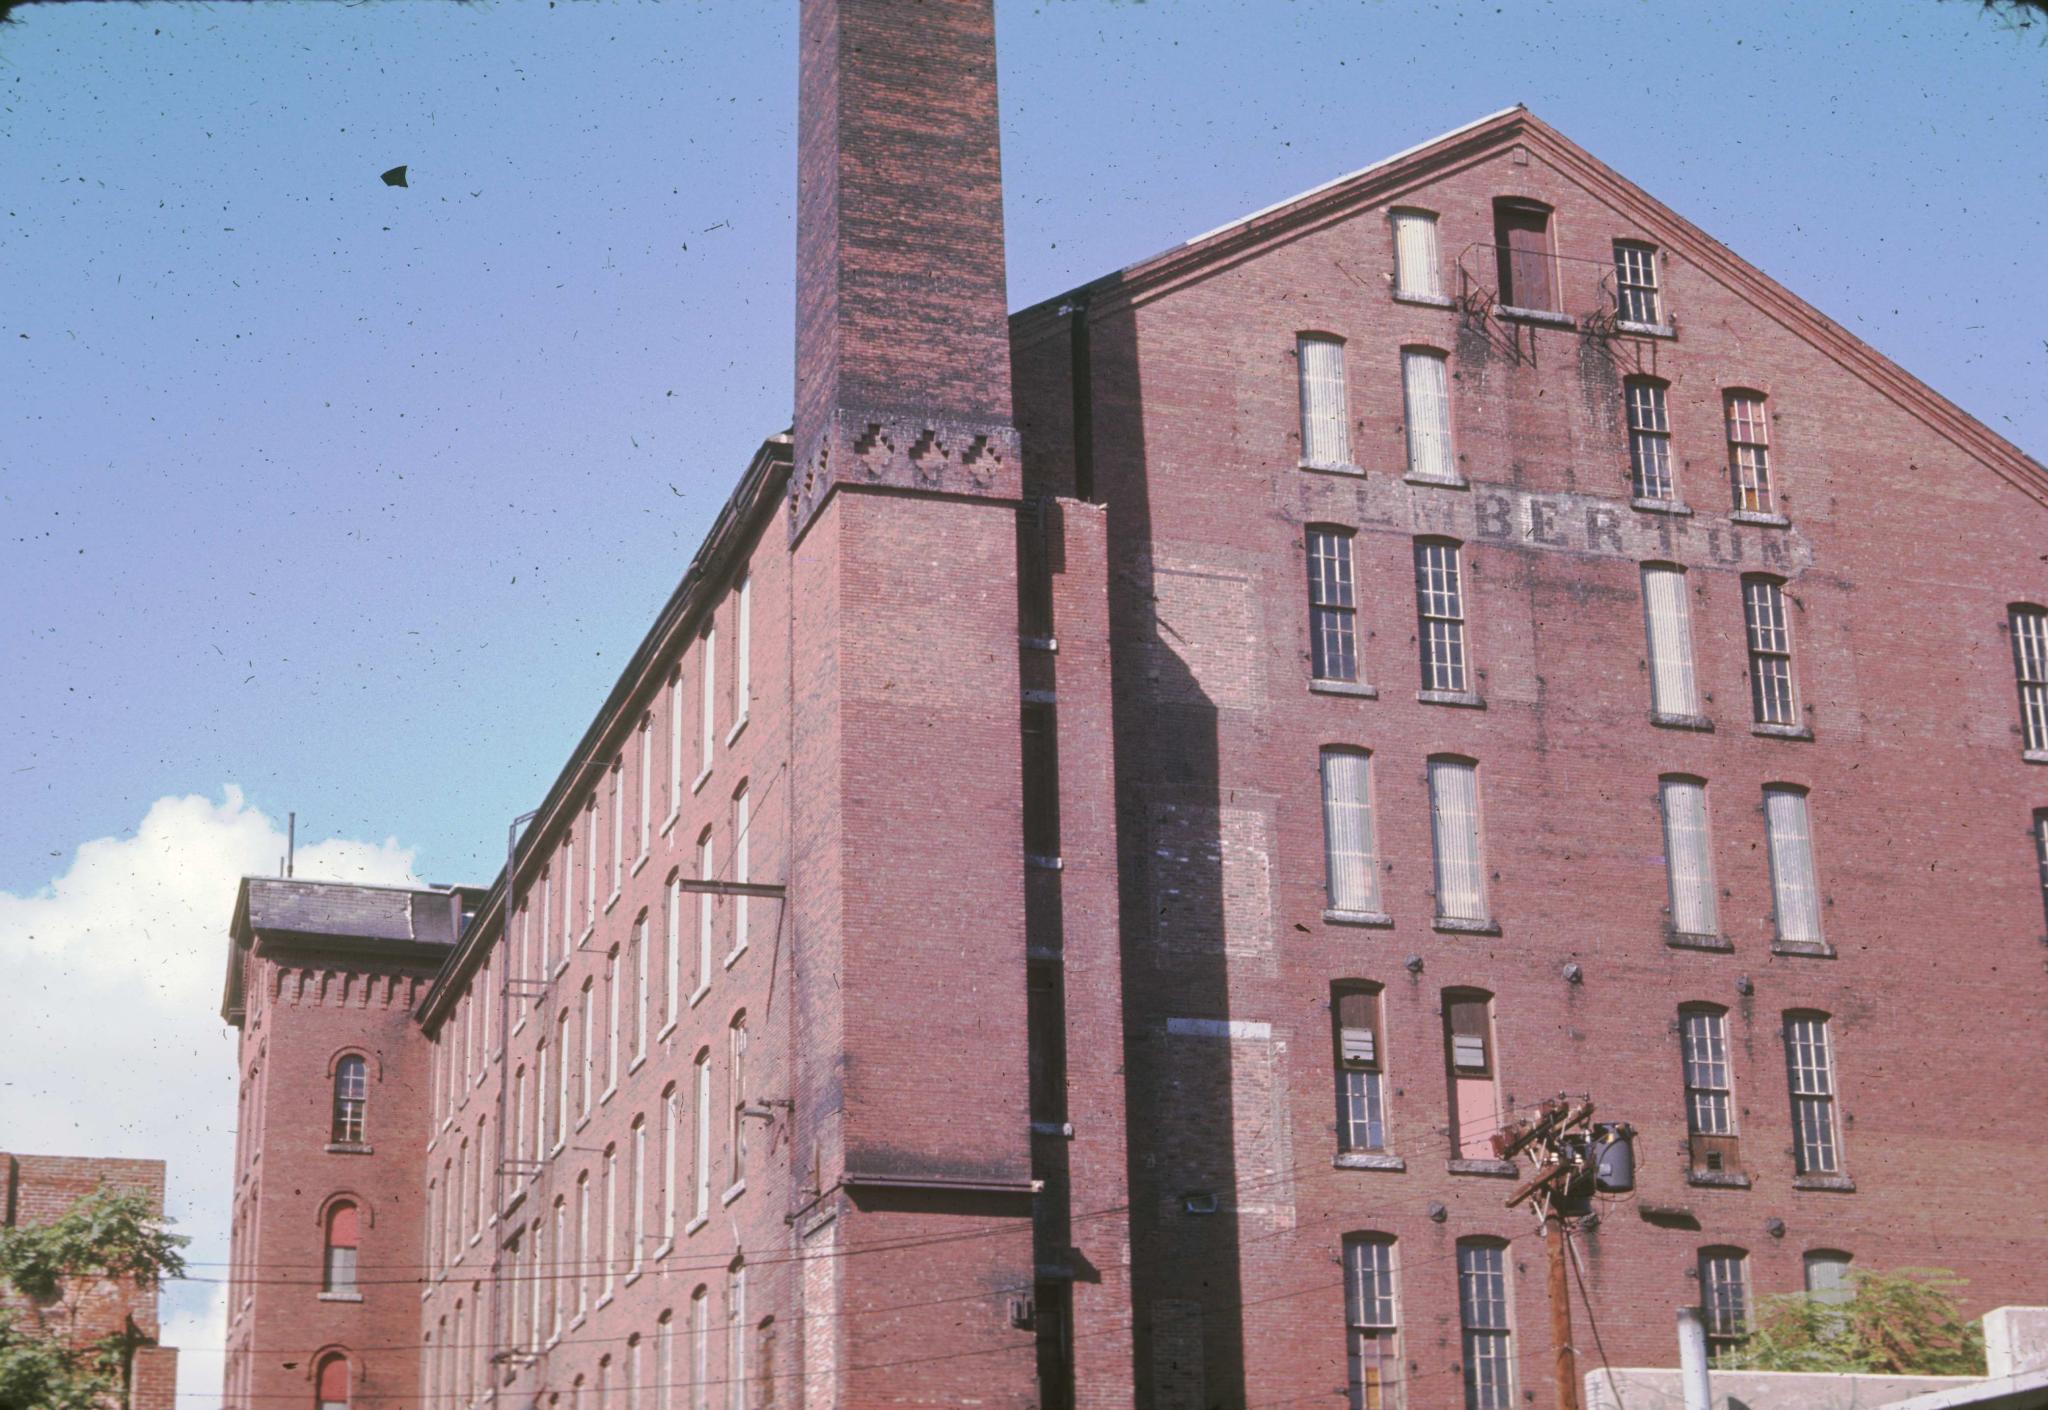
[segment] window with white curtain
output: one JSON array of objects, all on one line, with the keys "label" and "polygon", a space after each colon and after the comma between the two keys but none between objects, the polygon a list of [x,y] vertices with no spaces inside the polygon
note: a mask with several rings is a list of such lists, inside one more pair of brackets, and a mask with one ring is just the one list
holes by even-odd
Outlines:
[{"label": "window with white curtain", "polygon": [[1377,914],[1381,910],[1370,794],[1370,763],[1367,751],[1328,747],[1321,752],[1321,774],[1326,852],[1327,906],[1333,912],[1356,915]]},{"label": "window with white curtain", "polygon": [[1431,213],[1413,210],[1395,210],[1391,216],[1394,240],[1396,275],[1396,293],[1434,299],[1442,296],[1439,262],[1437,217]]},{"label": "window with white curtain", "polygon": [[1697,718],[1701,712],[1692,648],[1686,571],[1680,567],[1651,563],[1642,567],[1641,574],[1654,713],[1665,716]]},{"label": "window with white curtain", "polygon": [[1460,483],[1462,479],[1456,467],[1452,451],[1447,363],[1445,354],[1425,348],[1409,348],[1402,350],[1402,361],[1409,478],[1438,483]]},{"label": "window with white curtain", "polygon": [[1718,936],[1719,930],[1710,854],[1710,835],[1706,785],[1700,779],[1669,775],[1659,782],[1669,886],[1672,929],[1680,935]]},{"label": "window with white curtain", "polygon": [[1772,784],[1764,790],[1770,868],[1778,939],[1783,942],[1816,943],[1821,941],[1820,905],[1813,854],[1808,796],[1802,788]]},{"label": "window with white curtain", "polygon": [[1299,387],[1303,465],[1321,468],[1345,468],[1352,463],[1348,437],[1348,407],[1346,390],[1343,341],[1328,334],[1298,334]]},{"label": "window with white curtain", "polygon": [[2028,604],[2018,604],[2009,608],[2016,676],[2020,699],[2023,748],[2030,754],[2048,751],[2048,610]]},{"label": "window with white curtain", "polygon": [[1483,922],[1489,918],[1480,849],[1479,802],[1476,764],[1465,760],[1435,759],[1428,764],[1437,912],[1438,919]]}]

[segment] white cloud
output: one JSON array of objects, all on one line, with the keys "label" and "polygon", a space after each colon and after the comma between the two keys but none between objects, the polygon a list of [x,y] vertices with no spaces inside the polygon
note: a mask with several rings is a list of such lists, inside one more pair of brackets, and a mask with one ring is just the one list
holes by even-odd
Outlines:
[{"label": "white cloud", "polygon": [[[84,842],[65,873],[31,895],[0,894],[0,1030],[7,1054],[0,1066],[0,1148],[33,1153],[161,1158],[168,1163],[168,1204],[193,1244],[186,1251],[195,1275],[221,1276],[227,1256],[236,1069],[232,1032],[218,1016],[229,926],[240,877],[275,874],[287,842],[282,828],[229,784],[218,802],[197,796],[159,798],[130,836]],[[226,1298],[217,1284],[187,1283],[168,1290],[163,1305],[166,1344],[180,1347],[180,1398],[193,1410],[217,1408]],[[296,876],[413,885],[413,852],[389,838],[380,844],[333,838],[298,850]]]}]

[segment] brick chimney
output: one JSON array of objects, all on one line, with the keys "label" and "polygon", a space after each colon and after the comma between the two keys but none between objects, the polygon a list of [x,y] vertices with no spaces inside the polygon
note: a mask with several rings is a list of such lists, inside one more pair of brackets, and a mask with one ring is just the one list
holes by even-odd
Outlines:
[{"label": "brick chimney", "polygon": [[797,371],[791,534],[801,534],[832,489],[844,483],[1015,499],[1020,483],[1012,412],[992,0],[803,0],[800,29]]}]

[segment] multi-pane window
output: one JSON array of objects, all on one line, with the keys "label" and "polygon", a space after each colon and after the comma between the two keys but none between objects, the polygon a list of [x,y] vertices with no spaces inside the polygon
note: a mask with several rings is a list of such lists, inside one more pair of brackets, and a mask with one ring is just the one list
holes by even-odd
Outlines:
[{"label": "multi-pane window", "polygon": [[1766,401],[1762,394],[1745,390],[1730,390],[1723,395],[1730,471],[1735,510],[1769,513],[1773,511],[1773,495],[1769,464],[1769,439]]},{"label": "multi-pane window", "polygon": [[1660,325],[1662,321],[1657,252],[1654,246],[1630,241],[1616,241],[1613,246],[1615,263],[1618,317],[1623,321],[1647,325]]},{"label": "multi-pane window", "polygon": [[343,1201],[336,1203],[328,1212],[326,1232],[323,1275],[323,1292],[337,1294],[354,1294],[357,1290],[356,1281],[359,1238],[359,1210],[353,1202]]},{"label": "multi-pane window", "polygon": [[1396,277],[1396,291],[1401,294],[1429,298],[1441,298],[1437,217],[1427,212],[1411,210],[1397,210],[1392,213]]},{"label": "multi-pane window", "polygon": [[1701,1294],[1701,1310],[1710,1356],[1718,1359],[1739,1346],[1747,1338],[1749,1327],[1749,1300],[1747,1254],[1736,1248],[1706,1248],[1698,1254],[1698,1272]]},{"label": "multi-pane window", "polygon": [[1533,202],[1503,198],[1495,202],[1495,229],[1501,304],[1511,307],[1533,310],[1555,311],[1549,209]]},{"label": "multi-pane window", "polygon": [[[698,894],[698,937],[695,993],[702,993],[709,987],[714,965],[715,896],[708,890]],[[698,847],[698,879],[709,882],[714,879],[715,856],[712,829],[707,826],[700,836]]]},{"label": "multi-pane window", "polygon": [[1445,920],[1484,922],[1488,917],[1487,897],[1480,850],[1478,787],[1476,765],[1466,760],[1436,759],[1428,763],[1437,918]]},{"label": "multi-pane window", "polygon": [[1765,788],[1765,808],[1777,938],[1782,942],[1817,943],[1821,941],[1820,909],[1807,793],[1798,787],[1775,785]]},{"label": "multi-pane window", "polygon": [[1706,785],[1698,779],[1670,775],[1659,782],[1669,883],[1672,929],[1680,935],[1713,936],[1719,933],[1711,860]]},{"label": "multi-pane window", "polygon": [[716,627],[709,627],[701,638],[700,667],[702,685],[700,706],[701,724],[700,747],[700,774],[708,773],[712,766],[715,742],[716,663]]},{"label": "multi-pane window", "polygon": [[630,940],[629,968],[633,978],[634,994],[630,1016],[630,1049],[635,1061],[645,1058],[651,1002],[650,983],[650,960],[648,940],[649,922],[644,913],[636,919]]},{"label": "multi-pane window", "polygon": [[1402,362],[1409,477],[1430,482],[1456,484],[1461,480],[1453,455],[1450,424],[1447,358],[1443,353],[1425,348],[1407,348],[1402,351]]},{"label": "multi-pane window", "polygon": [[683,894],[680,873],[669,879],[665,914],[664,993],[662,1016],[664,1031],[679,1018],[680,992]]},{"label": "multi-pane window", "polygon": [[643,717],[637,736],[637,751],[639,767],[637,790],[638,820],[636,858],[645,858],[650,852],[652,836],[653,760],[652,752],[653,718],[650,712]]},{"label": "multi-pane window", "polygon": [[1762,725],[1793,726],[1796,722],[1797,707],[1793,682],[1789,623],[1782,583],[1775,578],[1748,575],[1743,580],[1744,604],[1755,722]]},{"label": "multi-pane window", "polygon": [[1644,565],[1641,574],[1654,713],[1664,716],[1697,717],[1701,709],[1692,649],[1686,570],[1669,564]]},{"label": "multi-pane window", "polygon": [[1795,1143],[1795,1167],[1799,1174],[1833,1174],[1841,1171],[1835,1111],[1835,1082],[1827,1016],[1813,1013],[1787,1013],[1784,1028]]},{"label": "multi-pane window", "polygon": [[647,1124],[644,1116],[636,1116],[630,1134],[631,1149],[628,1218],[628,1239],[627,1260],[630,1271],[636,1274],[642,1268],[647,1240],[648,1206],[649,1193],[648,1180]]},{"label": "multi-pane window", "polygon": [[1309,595],[1312,678],[1322,681],[1356,682],[1359,676],[1356,641],[1356,605],[1352,533],[1336,528],[1309,528],[1305,540]]},{"label": "multi-pane window", "polygon": [[1671,501],[1675,496],[1666,390],[1661,382],[1638,378],[1627,381],[1625,390],[1633,495],[1639,499]]},{"label": "multi-pane window", "polygon": [[1460,1241],[1457,1247],[1466,1410],[1509,1410],[1513,1402],[1513,1360],[1504,1245],[1493,1242]]},{"label": "multi-pane window", "polygon": [[[733,798],[733,840],[732,863],[733,881],[744,885],[750,881],[750,795],[744,779],[738,787]],[[734,899],[734,922],[731,952],[727,963],[747,947],[749,936],[749,898],[742,893]]]},{"label": "multi-pane window", "polygon": [[1343,341],[1323,334],[1300,334],[1297,341],[1302,448],[1302,464],[1322,468],[1347,468],[1352,460],[1348,440],[1348,420]]},{"label": "multi-pane window", "polygon": [[726,1294],[727,1332],[727,1353],[726,1372],[728,1410],[748,1410],[748,1373],[746,1339],[746,1271],[744,1260],[736,1257],[728,1268]]},{"label": "multi-pane window", "polygon": [[734,613],[735,617],[734,675],[732,711],[734,719],[732,728],[736,732],[749,716],[751,679],[751,575],[742,578],[736,589]]},{"label": "multi-pane window", "polygon": [[710,1313],[708,1288],[700,1285],[693,1295],[691,1306],[690,1395],[689,1402],[690,1410],[708,1410],[710,1402]]},{"label": "multi-pane window", "polygon": [[1734,1166],[1736,1126],[1725,1010],[1689,1007],[1680,1012],[1681,1042],[1692,1166],[1695,1171],[1719,1172]]},{"label": "multi-pane window", "polygon": [[728,1136],[731,1178],[728,1187],[737,1187],[744,1182],[746,1175],[746,1146],[744,1125],[747,1100],[747,1031],[746,1014],[742,1012],[734,1017],[728,1029],[728,1078],[731,1101],[731,1115]]},{"label": "multi-pane window", "polygon": [[1357,915],[1378,913],[1381,908],[1371,803],[1369,754],[1359,750],[1331,748],[1321,751],[1321,774],[1326,852],[1327,902],[1330,911]]},{"label": "multi-pane window", "polygon": [[1338,986],[1332,1000],[1336,1062],[1339,1148],[1346,1152],[1379,1152],[1386,1148],[1379,992],[1361,985]]},{"label": "multi-pane window", "polygon": [[1500,1124],[1497,1070],[1495,1060],[1490,997],[1478,991],[1446,990],[1443,1001],[1447,1065],[1449,1072],[1454,1157],[1484,1161],[1493,1157],[1491,1141]]},{"label": "multi-pane window", "polygon": [[1345,1237],[1343,1251],[1349,1355],[1350,1410],[1399,1410],[1403,1377],[1398,1338],[1399,1326],[1394,1284],[1393,1239],[1384,1235],[1366,1234]]},{"label": "multi-pane window", "polygon": [[695,1183],[694,1216],[698,1220],[708,1216],[711,1195],[712,1081],[709,1051],[698,1054],[695,1065],[695,1087],[696,1109],[694,1162]]},{"label": "multi-pane window", "polygon": [[2048,611],[2025,603],[2010,608],[2010,620],[2021,713],[2023,748],[2030,753],[2048,751]]},{"label": "multi-pane window", "polygon": [[331,1138],[334,1143],[358,1144],[366,1141],[367,1077],[367,1060],[357,1055],[343,1056],[335,1068]]},{"label": "multi-pane window", "polygon": [[1420,539],[1414,543],[1421,678],[1424,690],[1466,694],[1470,690],[1460,566],[1460,544],[1446,539]]},{"label": "multi-pane window", "polygon": [[2033,829],[2044,909],[2044,913],[2048,913],[2048,809],[2037,810],[2033,819]]}]

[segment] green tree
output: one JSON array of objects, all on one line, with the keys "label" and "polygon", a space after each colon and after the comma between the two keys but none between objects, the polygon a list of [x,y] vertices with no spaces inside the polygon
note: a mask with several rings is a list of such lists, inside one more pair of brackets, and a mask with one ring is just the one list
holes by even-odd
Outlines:
[{"label": "green tree", "polygon": [[1964,1318],[1954,1295],[1963,1282],[1947,1270],[1907,1268],[1891,1272],[1857,1272],[1851,1276],[1847,1298],[1828,1302],[1803,1293],[1760,1298],[1749,1337],[1721,1359],[1728,1368],[1775,1371],[1981,1376],[1986,1373],[1981,1326]]},{"label": "green tree", "polygon": [[130,1355],[142,1338],[131,1325],[100,1338],[82,1341],[78,1334],[78,1316],[90,1292],[103,1284],[125,1282],[144,1290],[185,1272],[181,1250],[190,1240],[169,1231],[170,1219],[154,1212],[144,1195],[103,1189],[79,1200],[56,1221],[0,1230],[0,1285],[18,1295],[15,1308],[0,1308],[0,1410],[95,1410],[119,1399]]}]

